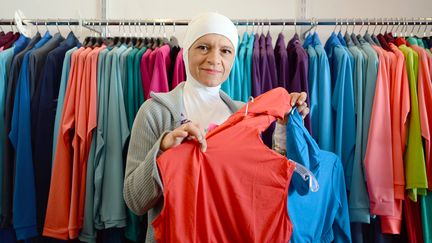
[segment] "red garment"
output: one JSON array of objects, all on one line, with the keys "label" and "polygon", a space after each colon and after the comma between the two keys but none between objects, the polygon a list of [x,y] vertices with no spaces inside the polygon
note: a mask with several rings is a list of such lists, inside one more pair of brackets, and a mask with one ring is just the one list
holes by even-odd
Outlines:
[{"label": "red garment", "polygon": [[161,213],[153,222],[155,237],[158,242],[288,242],[292,233],[292,224],[289,219],[287,208],[287,198],[288,188],[295,165],[283,156],[270,149],[261,141],[260,134],[277,118],[281,118],[291,109],[290,102],[290,96],[284,88],[276,88],[256,98],[254,103],[250,103],[247,116],[244,107],[230,117],[226,122],[207,134],[207,141],[208,147],[205,153],[201,152],[199,143],[193,141],[189,141],[167,151],[160,156],[157,161],[158,166],[164,186],[164,207]]},{"label": "red garment", "polygon": [[420,203],[418,202],[413,202],[407,195],[404,201],[404,212],[406,221],[407,233],[408,239],[410,243],[423,243],[424,241],[423,236],[422,223],[420,211]]},{"label": "red garment", "polygon": [[396,38],[395,42],[397,46],[403,45],[407,45],[408,44],[406,40],[404,39],[406,38],[401,37],[397,37],[399,38]]}]

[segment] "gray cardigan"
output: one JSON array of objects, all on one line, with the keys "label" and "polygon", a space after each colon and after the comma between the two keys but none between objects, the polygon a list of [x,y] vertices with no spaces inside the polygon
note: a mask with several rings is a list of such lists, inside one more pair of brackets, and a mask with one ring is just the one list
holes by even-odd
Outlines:
[{"label": "gray cardigan", "polygon": [[[148,230],[147,228],[146,242],[155,242],[153,228],[151,223],[161,212],[163,205],[163,186],[158,171],[156,163],[156,159],[158,155],[161,139],[165,134],[179,126],[181,121],[184,117],[183,92],[184,82],[178,85],[175,89],[168,93],[151,93],[152,99],[146,101],[140,108],[136,116],[131,132],[125,175],[123,194],[127,205],[136,215],[142,215],[148,211]],[[224,92],[220,90],[220,95],[222,99],[233,113],[243,106],[244,102],[234,101]]]}]

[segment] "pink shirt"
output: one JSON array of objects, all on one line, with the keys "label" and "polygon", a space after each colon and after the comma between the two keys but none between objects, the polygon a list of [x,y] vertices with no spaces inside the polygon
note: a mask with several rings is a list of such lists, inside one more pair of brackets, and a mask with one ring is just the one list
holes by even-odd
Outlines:
[{"label": "pink shirt", "polygon": [[183,49],[181,49],[178,54],[175,61],[173,77],[172,85],[171,89],[173,89],[181,82],[186,80],[185,65],[184,66],[183,53]]},{"label": "pink shirt", "polygon": [[364,162],[368,191],[370,199],[370,213],[377,215],[393,215],[394,211],[393,203],[394,199],[393,165],[392,144],[391,118],[390,95],[390,76],[389,72],[391,63],[390,56],[381,47],[372,46],[378,54],[379,62],[374,99],[371,116],[367,147]]},{"label": "pink shirt", "polygon": [[169,90],[168,71],[171,64],[170,55],[170,49],[169,45],[164,45],[159,48],[152,53],[150,57],[150,63],[153,67],[152,70],[153,70],[151,78],[150,89],[149,87],[149,92],[168,92]]}]

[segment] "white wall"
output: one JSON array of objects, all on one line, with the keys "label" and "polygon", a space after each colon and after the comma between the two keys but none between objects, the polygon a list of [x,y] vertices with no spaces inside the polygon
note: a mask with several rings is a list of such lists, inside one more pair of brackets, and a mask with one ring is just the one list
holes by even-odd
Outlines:
[{"label": "white wall", "polygon": [[[292,18],[300,16],[299,6],[301,0],[220,0],[216,1],[194,0],[153,0],[149,1],[143,0],[107,0],[107,19],[139,19],[158,18],[181,19],[190,19],[201,12],[208,11],[217,11],[233,19],[269,19]],[[409,3],[405,0],[325,0],[306,0],[307,6],[306,17],[327,18],[343,18],[403,17],[432,17],[432,0],[414,0]],[[101,0],[40,0],[36,1],[14,0],[0,0],[0,19],[12,18],[15,9],[21,9],[28,18],[79,18],[101,18]],[[324,40],[333,28],[320,26],[318,31]],[[294,32],[294,27],[288,26],[283,30],[288,39]],[[185,27],[176,27],[176,35],[181,41]],[[271,31],[274,37],[281,30],[282,26],[272,26]],[[110,27],[111,33],[118,33],[118,27]],[[172,33],[172,28],[167,28],[168,35]],[[243,32],[245,28],[239,26],[239,32]],[[152,32],[152,28],[148,28],[147,32]],[[158,27],[154,31],[159,32]]]}]

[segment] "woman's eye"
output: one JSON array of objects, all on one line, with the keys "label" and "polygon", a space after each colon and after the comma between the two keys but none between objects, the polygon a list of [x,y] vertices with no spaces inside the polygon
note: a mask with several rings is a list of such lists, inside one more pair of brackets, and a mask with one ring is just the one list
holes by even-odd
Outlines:
[{"label": "woman's eye", "polygon": [[226,54],[230,54],[233,52],[229,49],[222,49],[222,53]]},{"label": "woman's eye", "polygon": [[199,47],[198,45],[198,49],[205,51],[209,50],[208,49],[208,47],[204,45],[200,45]]}]

